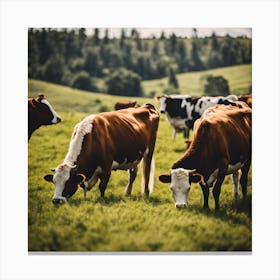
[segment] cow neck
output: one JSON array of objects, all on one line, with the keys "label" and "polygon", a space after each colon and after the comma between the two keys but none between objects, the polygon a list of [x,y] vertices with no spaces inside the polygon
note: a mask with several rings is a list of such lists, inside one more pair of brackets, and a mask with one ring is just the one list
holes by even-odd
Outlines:
[{"label": "cow neck", "polygon": [[30,112],[29,111],[28,120],[28,135],[30,139],[31,134],[37,129],[41,126],[36,120],[37,119],[36,116],[37,115],[35,109]]},{"label": "cow neck", "polygon": [[172,169],[180,168],[189,169],[195,169],[198,171],[202,170],[203,166],[203,164],[200,159],[200,150],[198,145],[194,145],[192,142],[190,146],[183,157],[173,164]]}]

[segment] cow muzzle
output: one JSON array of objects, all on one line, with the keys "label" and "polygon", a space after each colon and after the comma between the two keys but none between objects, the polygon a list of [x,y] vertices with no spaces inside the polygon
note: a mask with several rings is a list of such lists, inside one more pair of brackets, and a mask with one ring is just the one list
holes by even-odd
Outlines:
[{"label": "cow muzzle", "polygon": [[58,205],[61,204],[66,203],[67,199],[63,197],[59,198],[54,198],[53,197],[52,202],[54,205]]},{"label": "cow muzzle", "polygon": [[178,209],[183,209],[187,207],[187,204],[185,203],[175,203],[175,208]]}]

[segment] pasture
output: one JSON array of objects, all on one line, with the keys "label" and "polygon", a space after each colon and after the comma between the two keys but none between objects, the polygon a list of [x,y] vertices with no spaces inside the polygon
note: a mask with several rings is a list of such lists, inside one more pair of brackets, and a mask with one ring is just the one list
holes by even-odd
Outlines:
[{"label": "pasture", "polygon": [[[250,170],[247,199],[243,200],[241,194],[237,200],[233,200],[231,178],[227,176],[223,185],[220,198],[221,211],[215,212],[214,207],[214,200],[211,193],[209,197],[210,212],[202,209],[203,202],[201,189],[198,184],[193,184],[191,188],[189,205],[186,209],[180,210],[175,209],[169,186],[159,182],[158,176],[168,171],[172,163],[183,155],[185,148],[184,138],[180,133],[173,141],[171,127],[162,115],[161,117],[154,156],[156,165],[154,190],[148,199],[142,197],[140,187],[140,171],[134,184],[131,197],[125,196],[124,191],[128,178],[127,171],[113,171],[103,200],[100,196],[98,184],[87,194],[87,199],[83,200],[83,193],[81,189],[71,198],[67,204],[60,206],[53,205],[51,201],[54,191],[54,186],[44,181],[43,176],[51,172],[50,168],[55,167],[62,162],[67,152],[72,131],[76,123],[89,114],[112,109],[117,100],[128,98],[98,94],[94,94],[34,80],[29,80],[29,96],[36,96],[39,92],[44,93],[62,119],[62,123],[50,126],[42,127],[33,134],[29,142],[28,157],[28,249],[31,253],[35,251],[96,252],[185,252],[218,251],[252,251],[252,222],[251,213],[252,179]],[[155,100],[146,98],[133,98],[142,104],[148,102],[158,106]]]}]

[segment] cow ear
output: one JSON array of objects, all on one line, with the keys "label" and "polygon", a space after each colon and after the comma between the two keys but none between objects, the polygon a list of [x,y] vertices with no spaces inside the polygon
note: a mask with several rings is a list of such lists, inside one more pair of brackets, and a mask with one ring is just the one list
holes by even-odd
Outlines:
[{"label": "cow ear", "polygon": [[32,98],[31,103],[32,107],[36,108],[35,107],[37,106],[38,102],[35,98]]},{"label": "cow ear", "polygon": [[198,173],[193,173],[195,174],[191,174],[190,177],[190,181],[194,183],[201,183],[199,182],[203,181],[203,177],[202,175]]},{"label": "cow ear", "polygon": [[80,184],[82,184],[86,179],[85,175],[84,175],[80,173],[76,174],[76,175],[74,179],[75,183]]},{"label": "cow ear", "polygon": [[45,98],[43,94],[38,94],[38,96],[37,101],[41,102],[43,98],[44,99]]},{"label": "cow ear", "polygon": [[163,174],[158,177],[161,182],[164,183],[170,183],[171,181],[171,175],[167,174]]},{"label": "cow ear", "polygon": [[48,174],[44,176],[44,179],[49,182],[53,182],[53,175],[49,174]]}]

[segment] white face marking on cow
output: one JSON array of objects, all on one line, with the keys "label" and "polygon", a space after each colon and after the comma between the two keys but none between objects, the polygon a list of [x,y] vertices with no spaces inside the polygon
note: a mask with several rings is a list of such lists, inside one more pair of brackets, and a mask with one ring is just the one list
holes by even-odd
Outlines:
[{"label": "white face marking on cow", "polygon": [[160,110],[159,108],[160,113],[165,113],[166,107],[167,103],[166,105],[166,100],[167,98],[163,96],[159,98],[160,106]]},{"label": "white face marking on cow", "polygon": [[189,178],[189,174],[194,171],[192,170],[188,170],[181,168],[177,168],[179,169],[172,169],[171,172],[171,181],[170,188],[172,192],[172,196],[174,200],[175,204],[175,207],[179,207],[186,206],[188,202],[190,187],[191,187]]},{"label": "white face marking on cow", "polygon": [[55,170],[55,174],[54,175],[53,180],[55,187],[55,193],[52,199],[62,199],[65,203],[66,198],[61,195],[65,187],[65,185],[70,176],[71,169],[75,167],[76,160],[82,149],[82,145],[83,141],[85,135],[91,132],[92,128],[92,122],[95,115],[90,115],[84,119],[79,123],[75,126],[73,134],[70,143],[68,152],[62,164],[58,166]]},{"label": "white face marking on cow", "polygon": [[55,170],[55,173],[53,177],[53,182],[55,186],[55,192],[53,198],[54,199],[61,199],[65,202],[66,202],[66,198],[62,196],[62,193],[64,189],[65,185],[65,184],[70,177],[70,172],[72,167],[66,164],[62,164],[58,166],[57,166]]},{"label": "white face marking on cow", "polygon": [[42,99],[41,102],[42,103],[43,103],[48,106],[50,111],[52,112],[53,116],[52,123],[55,124],[59,122],[60,122],[61,118],[55,111],[51,105],[46,99]]}]

